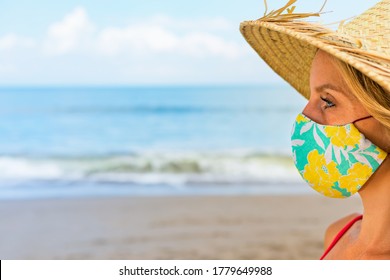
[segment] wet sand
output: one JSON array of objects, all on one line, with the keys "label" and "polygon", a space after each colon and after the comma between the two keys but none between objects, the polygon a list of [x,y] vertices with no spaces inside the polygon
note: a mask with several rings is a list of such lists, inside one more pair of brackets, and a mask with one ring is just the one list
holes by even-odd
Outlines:
[{"label": "wet sand", "polygon": [[327,226],[333,221],[354,212],[361,212],[362,208],[358,197],[345,200],[339,200],[324,198],[318,195],[305,196],[206,196],[86,198],[12,201],[0,201],[0,259],[187,259],[191,260],[212,259],[318,259],[323,251],[323,235]]}]

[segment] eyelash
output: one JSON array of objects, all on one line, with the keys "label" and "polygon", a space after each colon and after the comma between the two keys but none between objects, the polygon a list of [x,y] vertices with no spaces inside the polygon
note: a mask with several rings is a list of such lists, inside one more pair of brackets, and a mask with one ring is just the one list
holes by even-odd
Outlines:
[{"label": "eyelash", "polygon": [[320,97],[322,98],[320,99],[326,103],[325,105],[325,109],[327,109],[335,106],[335,104],[329,100],[325,98]]}]

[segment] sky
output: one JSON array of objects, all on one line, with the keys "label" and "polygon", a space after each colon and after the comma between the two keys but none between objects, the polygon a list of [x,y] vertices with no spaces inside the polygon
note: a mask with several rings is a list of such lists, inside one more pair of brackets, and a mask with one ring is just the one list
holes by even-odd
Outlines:
[{"label": "sky", "polygon": [[[194,1],[172,0],[146,0],[142,1],[126,0],[69,0],[65,1],[39,0],[0,0],[0,86],[67,85],[149,85],[247,85],[271,83],[283,83],[281,79],[267,67],[245,41],[239,31],[240,21],[256,19],[264,14],[264,0],[200,0]],[[355,16],[375,4],[379,0],[328,0],[322,16],[318,20],[325,23],[335,22]],[[297,10],[303,12],[318,11],[323,4],[324,0],[297,0]],[[268,0],[269,9],[276,9],[284,5],[288,0]]]}]

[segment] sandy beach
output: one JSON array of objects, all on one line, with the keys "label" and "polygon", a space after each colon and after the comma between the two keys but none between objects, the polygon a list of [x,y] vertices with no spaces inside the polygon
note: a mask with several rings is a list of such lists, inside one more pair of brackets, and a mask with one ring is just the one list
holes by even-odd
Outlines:
[{"label": "sandy beach", "polygon": [[349,213],[361,211],[360,201],[357,197],[346,200],[333,200],[314,195],[308,196],[254,196],[138,197],[62,199],[14,201],[1,201],[0,206],[1,217],[0,240],[0,259],[198,259],[318,259],[322,251],[322,240],[324,231],[329,223]]}]

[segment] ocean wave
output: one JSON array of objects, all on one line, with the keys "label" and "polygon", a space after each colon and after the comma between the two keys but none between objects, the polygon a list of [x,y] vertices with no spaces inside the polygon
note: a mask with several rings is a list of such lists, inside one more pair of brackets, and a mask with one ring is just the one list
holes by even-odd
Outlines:
[{"label": "ocean wave", "polygon": [[84,182],[150,185],[158,184],[177,185],[230,184],[243,184],[286,183],[300,181],[299,176],[289,156],[252,152],[248,153],[231,151],[222,153],[200,152],[169,152],[145,152],[136,154],[122,155],[92,156],[42,157],[0,156],[0,180],[9,182],[14,181],[20,182],[31,181],[71,181]]}]

